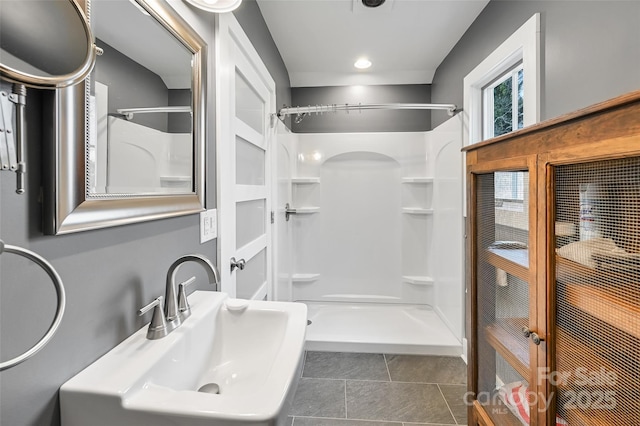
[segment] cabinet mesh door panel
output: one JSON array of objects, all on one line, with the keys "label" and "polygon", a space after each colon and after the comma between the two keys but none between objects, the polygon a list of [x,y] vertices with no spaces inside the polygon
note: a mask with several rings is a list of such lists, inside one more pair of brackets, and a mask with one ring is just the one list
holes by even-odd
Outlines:
[{"label": "cabinet mesh door panel", "polygon": [[476,280],[478,315],[477,319],[478,341],[478,400],[497,424],[513,424],[528,423],[526,396],[528,385],[526,379],[530,377],[528,339],[524,337],[522,328],[529,325],[528,242],[528,172],[515,171],[476,175],[476,248],[477,270]]},{"label": "cabinet mesh door panel", "polygon": [[556,326],[555,350],[556,390],[557,413],[572,425],[640,425],[640,249],[640,158],[626,158],[559,167],[555,168]]}]

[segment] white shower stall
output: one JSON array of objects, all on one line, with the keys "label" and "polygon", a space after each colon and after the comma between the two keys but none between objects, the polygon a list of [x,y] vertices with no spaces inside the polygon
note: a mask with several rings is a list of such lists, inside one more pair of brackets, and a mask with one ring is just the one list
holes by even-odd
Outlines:
[{"label": "white shower stall", "polygon": [[278,136],[278,203],[280,208],[289,203],[289,221],[279,220],[277,258],[279,275],[276,281],[275,294],[277,299],[304,302],[308,307],[307,350],[319,350],[454,355],[461,355],[464,319],[462,179],[462,128],[460,118],[456,116],[434,130],[427,132],[293,134],[281,127]]}]

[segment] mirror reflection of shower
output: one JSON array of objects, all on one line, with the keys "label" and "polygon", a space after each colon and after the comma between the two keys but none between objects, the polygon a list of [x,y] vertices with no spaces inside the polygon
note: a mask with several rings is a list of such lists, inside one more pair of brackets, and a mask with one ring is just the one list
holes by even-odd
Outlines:
[{"label": "mirror reflection of shower", "polygon": [[91,95],[88,102],[89,129],[87,169],[90,194],[141,194],[194,193],[193,185],[192,86],[191,52],[136,2],[120,2],[93,0],[91,4],[92,24],[96,37],[96,44],[105,51],[98,59],[91,80]]}]

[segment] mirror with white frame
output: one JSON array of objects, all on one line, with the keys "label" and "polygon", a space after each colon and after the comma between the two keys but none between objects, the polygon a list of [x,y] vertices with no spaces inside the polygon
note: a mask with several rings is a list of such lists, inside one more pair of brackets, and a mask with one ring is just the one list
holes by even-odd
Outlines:
[{"label": "mirror with white frame", "polygon": [[[86,0],[86,8],[97,45],[102,51],[91,74],[80,88],[57,90],[50,115],[55,138],[51,160],[51,184],[46,193],[45,233],[59,234],[195,213],[204,210],[205,158],[205,106],[206,44],[190,26],[163,0]],[[64,119],[67,114],[73,119]]]}]

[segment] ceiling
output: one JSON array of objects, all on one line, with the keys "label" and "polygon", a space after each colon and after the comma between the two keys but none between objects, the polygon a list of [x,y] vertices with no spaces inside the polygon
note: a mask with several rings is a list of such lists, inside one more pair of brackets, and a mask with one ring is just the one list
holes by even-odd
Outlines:
[{"label": "ceiling", "polygon": [[[292,87],[394,84],[430,84],[437,68],[490,0],[386,0],[379,8],[366,8],[360,0],[256,0],[288,70]],[[352,65],[360,56],[366,56],[373,64],[368,70],[358,70]]]}]

